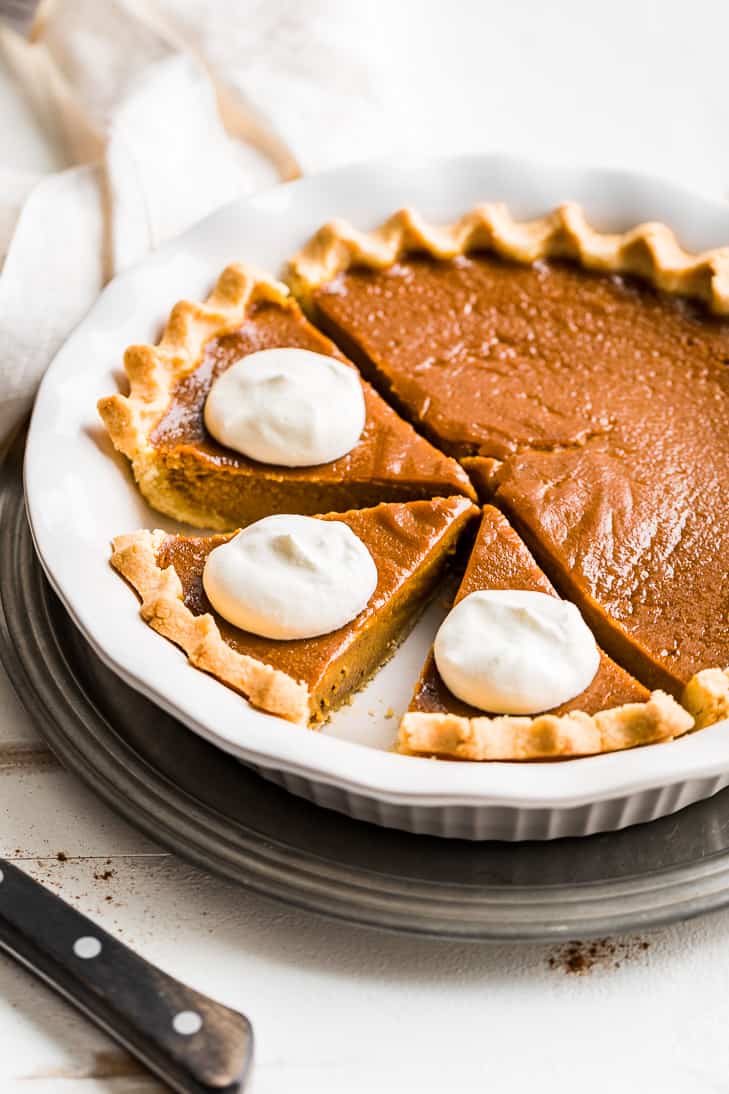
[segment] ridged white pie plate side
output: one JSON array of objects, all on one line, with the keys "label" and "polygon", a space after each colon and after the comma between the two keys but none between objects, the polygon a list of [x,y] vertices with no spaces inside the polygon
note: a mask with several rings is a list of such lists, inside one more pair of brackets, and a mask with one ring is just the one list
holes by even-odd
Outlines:
[{"label": "ridged white pie plate side", "polygon": [[97,398],[118,389],[122,352],[129,343],[154,340],[169,309],[179,297],[202,298],[225,263],[239,259],[274,271],[321,223],[338,214],[371,228],[400,206],[412,205],[436,222],[452,219],[477,202],[504,199],[518,217],[538,216],[566,199],[581,202],[598,228],[618,231],[643,220],[658,219],[671,223],[685,246],[696,251],[729,242],[729,207],[658,180],[623,172],[558,168],[498,157],[442,159],[410,166],[356,165],[289,184],[224,208],[110,284],[53,361],[39,392],[28,438],[25,471],[27,505],[36,547],[51,582],[95,650],[123,679],[210,740],[290,790],[326,806],[378,824],[451,837],[512,840],[553,838],[620,828],[668,814],[729,785],[729,721],[667,745],[561,763],[527,765],[444,763],[399,756],[390,751],[398,721],[443,608],[434,604],[389,666],[317,735],[251,709],[239,696],[187,665],[183,655],[142,623],[134,595],[108,567],[109,539],[139,527],[176,527],[143,504],[124,461],[113,452],[94,410]]}]

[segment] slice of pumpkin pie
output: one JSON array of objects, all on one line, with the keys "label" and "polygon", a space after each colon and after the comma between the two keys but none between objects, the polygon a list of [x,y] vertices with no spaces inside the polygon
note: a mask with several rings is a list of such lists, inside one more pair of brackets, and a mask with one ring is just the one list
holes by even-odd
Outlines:
[{"label": "slice of pumpkin pie", "polygon": [[143,530],[115,538],[111,562],[140,595],[143,620],[186,652],[191,664],[239,692],[257,708],[303,724],[321,722],[367,680],[392,653],[407,632],[439,580],[463,530],[479,512],[465,496],[402,503],[384,503],[371,508],[317,517],[273,515],[238,533],[192,537]]},{"label": "slice of pumpkin pie", "polygon": [[[692,729],[694,718],[671,697],[660,691],[651,693],[603,652],[597,649],[594,674],[585,688],[547,711],[521,716],[475,707],[452,692],[441,677],[433,651],[428,656],[399,732],[399,750],[406,753],[472,760],[533,760],[588,755],[671,739]],[[486,505],[473,549],[454,604],[483,591],[503,591],[535,593],[558,599],[557,593],[503,515],[493,507]],[[501,667],[498,663],[510,651],[495,650],[497,676]],[[526,656],[526,675],[540,667],[530,665]],[[514,680],[517,692],[524,681]],[[531,611],[528,605],[515,611]]]},{"label": "slice of pumpkin pie", "polygon": [[[173,310],[158,344],[131,346],[124,356],[130,391],[102,398],[97,406],[115,447],[129,459],[140,490],[152,507],[177,519],[207,529],[232,530],[274,513],[313,514],[373,506],[380,502],[401,501],[459,494],[476,499],[466,471],[420,436],[361,377],[330,340],[308,322],[284,285],[236,264],[225,269],[206,304],[180,302]],[[258,429],[255,448],[240,451],[213,435],[206,406],[210,392],[228,370],[237,370],[242,386],[248,380],[249,363],[274,350],[286,350],[288,373],[276,363],[254,393],[259,399],[248,419],[248,434]],[[315,461],[322,446],[311,445],[311,431],[326,442],[339,423],[336,393],[327,400],[326,392],[311,400],[310,417],[324,416],[322,423],[302,417],[301,408],[315,379],[320,360],[342,362],[354,371],[361,386],[362,420],[347,452],[299,466],[295,452],[307,439]],[[261,421],[274,400],[290,432],[272,446]],[[243,388],[230,386],[217,401],[235,417],[235,398]]]}]

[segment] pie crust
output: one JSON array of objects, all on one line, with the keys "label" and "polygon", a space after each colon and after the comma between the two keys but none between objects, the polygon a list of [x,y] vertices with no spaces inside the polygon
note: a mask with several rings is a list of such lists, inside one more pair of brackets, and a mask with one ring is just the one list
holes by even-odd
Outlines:
[{"label": "pie crust", "polygon": [[729,717],[729,668],[701,670],[686,685],[680,704],[661,690],[653,691],[648,702],[627,704],[590,715],[575,710],[562,716],[542,715],[535,718],[509,716],[466,718],[448,714],[411,712],[405,714],[399,730],[398,751],[408,755],[441,756],[471,761],[522,760],[543,760],[584,756],[668,741],[692,731],[698,731]]},{"label": "pie crust", "polygon": [[696,729],[704,728],[729,717],[729,669],[708,668],[697,672],[687,684],[681,697],[682,705],[694,716]]},{"label": "pie crust", "polygon": [[284,307],[291,306],[285,288],[273,279],[238,265],[230,265],[220,276],[213,291],[203,305],[181,300],[173,308],[158,344],[130,346],[125,352],[124,365],[130,387],[129,395],[114,394],[99,400],[98,410],[115,447],[131,461],[135,478],[141,491],[152,506],[195,525],[218,526],[216,522],[208,523],[208,514],[192,503],[185,504],[181,498],[171,498],[169,485],[160,470],[156,450],[150,439],[151,433],[166,411],[176,384],[196,368],[206,342],[225,331],[233,330],[242,323],[250,306],[259,301],[269,301]]},{"label": "pie crust", "polygon": [[312,292],[351,268],[360,267],[383,271],[407,253],[420,252],[438,259],[450,259],[483,249],[527,265],[546,258],[572,258],[586,269],[605,273],[637,276],[665,292],[700,299],[717,315],[729,315],[729,246],[713,249],[697,255],[683,250],[671,229],[663,223],[649,222],[619,234],[601,233],[590,226],[580,205],[568,202],[541,218],[529,221],[516,221],[503,203],[483,203],[446,226],[433,226],[412,209],[401,209],[372,232],[361,232],[344,220],[336,219],[323,226],[290,261],[286,278],[294,293],[306,307]]},{"label": "pie crust", "polygon": [[406,754],[442,756],[471,761],[526,760],[543,760],[584,756],[620,750],[670,740],[686,733],[694,727],[694,718],[670,696],[660,691],[654,691],[646,703],[632,703],[589,715],[578,710],[559,716],[545,714],[534,718],[513,716],[467,718],[449,714],[408,712],[403,718],[399,731],[398,750]]},{"label": "pie crust", "polygon": [[307,687],[283,672],[232,649],[223,640],[214,620],[210,614],[196,616],[184,605],[182,583],[173,567],[160,568],[157,563],[157,555],[167,535],[163,530],[142,530],[116,537],[113,542],[112,564],[137,591],[142,601],[140,613],[150,627],[182,648],[193,666],[211,674],[246,696],[252,705],[296,723],[307,723],[309,707],[309,695]]}]

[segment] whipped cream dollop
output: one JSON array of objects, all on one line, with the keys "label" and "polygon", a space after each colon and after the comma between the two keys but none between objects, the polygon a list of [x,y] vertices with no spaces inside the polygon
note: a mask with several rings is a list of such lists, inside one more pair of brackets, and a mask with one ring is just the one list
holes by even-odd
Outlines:
[{"label": "whipped cream dollop", "polygon": [[593,680],[600,663],[599,651],[592,634],[574,604],[543,593],[521,590],[473,591],[451,610],[439,630],[433,648],[438,671],[449,690],[462,701],[487,712],[519,715],[542,712],[558,706],[581,693]]},{"label": "whipped cream dollop", "polygon": [[290,467],[307,467],[331,462],[348,453],[358,442],[364,429],[366,413],[363,390],[357,371],[332,357],[297,348],[275,348],[255,352],[240,359],[214,380],[205,403],[204,416],[207,429],[221,444],[259,462]]},{"label": "whipped cream dollop", "polygon": [[203,572],[203,587],[214,609],[232,624],[255,634],[274,639],[299,639],[313,637],[334,631],[352,620],[365,608],[377,586],[378,574],[373,558],[365,545],[345,523],[336,521],[324,521],[308,516],[279,514],[267,517],[249,526],[209,554]]}]

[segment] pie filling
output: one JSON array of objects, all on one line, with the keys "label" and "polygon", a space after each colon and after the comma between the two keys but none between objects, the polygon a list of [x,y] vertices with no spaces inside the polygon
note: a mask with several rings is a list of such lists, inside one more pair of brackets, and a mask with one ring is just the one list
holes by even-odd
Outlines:
[{"label": "pie filling", "polygon": [[522,265],[483,253],[442,261],[421,254],[405,257],[386,270],[350,269],[311,294],[310,305],[315,322],[340,344],[398,409],[444,451],[463,459],[484,499],[493,499],[507,514],[561,594],[575,601],[606,652],[650,687],[678,694],[697,670],[729,662],[729,505],[729,321],[711,316],[702,305],[663,293],[635,280],[593,273],[561,260]]}]

